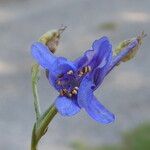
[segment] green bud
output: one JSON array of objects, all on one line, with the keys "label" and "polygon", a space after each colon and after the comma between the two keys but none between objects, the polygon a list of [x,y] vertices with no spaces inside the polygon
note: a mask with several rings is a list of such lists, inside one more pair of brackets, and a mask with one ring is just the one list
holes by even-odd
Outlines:
[{"label": "green bud", "polygon": [[51,30],[45,33],[40,37],[38,41],[43,43],[43,44],[47,45],[50,50],[54,53],[56,50],[58,46],[59,42],[60,36],[62,33],[66,28],[66,26],[63,26],[59,29]]},{"label": "green bud", "polygon": [[135,40],[139,41],[138,42],[138,44],[127,54],[124,58],[123,57],[121,61],[124,62],[128,61],[135,57],[136,54],[139,48],[143,41],[143,39],[146,35],[143,31],[142,34],[136,37],[131,39],[125,40],[120,43],[119,44],[115,50],[114,53],[114,55],[117,55],[118,54],[131,43]]}]

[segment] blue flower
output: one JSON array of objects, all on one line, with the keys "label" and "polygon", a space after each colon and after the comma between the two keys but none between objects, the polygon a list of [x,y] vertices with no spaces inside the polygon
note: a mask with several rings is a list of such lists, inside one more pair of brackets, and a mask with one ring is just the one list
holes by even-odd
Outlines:
[{"label": "blue flower", "polygon": [[70,116],[74,115],[79,112],[82,107],[86,111],[89,116],[98,122],[103,124],[107,124],[113,122],[115,118],[113,114],[104,107],[96,98],[93,93],[101,84],[104,78],[121,60],[124,57],[139,43],[136,39],[131,43],[118,54],[113,57],[112,47],[107,37],[103,37],[93,42],[92,48],[86,51],[83,56],[74,61],[70,61],[63,57],[58,57],[53,54],[48,48],[48,47],[41,43],[37,42],[32,45],[32,55],[44,69],[48,70],[48,79],[51,85],[59,92],[59,96],[55,99],[55,105],[59,113],[63,116]]}]

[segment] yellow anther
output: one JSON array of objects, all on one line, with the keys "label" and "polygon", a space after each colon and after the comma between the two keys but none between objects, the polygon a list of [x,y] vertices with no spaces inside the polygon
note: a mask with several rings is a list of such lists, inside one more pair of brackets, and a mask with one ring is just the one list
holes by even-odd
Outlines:
[{"label": "yellow anther", "polygon": [[61,89],[60,92],[61,97],[62,96],[68,93],[69,92],[65,89]]},{"label": "yellow anther", "polygon": [[75,95],[77,95],[78,91],[77,93],[77,90],[74,89],[74,91],[73,89],[71,93]]},{"label": "yellow anther", "polygon": [[80,71],[78,75],[81,77],[84,73],[81,71]]},{"label": "yellow anther", "polygon": [[68,92],[67,89],[63,89],[63,92],[66,93]]},{"label": "yellow anther", "polygon": [[91,67],[92,66],[87,66],[88,68],[88,72],[90,72],[92,70]]},{"label": "yellow anther", "polygon": [[92,66],[86,66],[81,69],[83,70],[80,70],[78,74],[80,77],[84,75],[85,74],[86,74],[92,70],[91,67]]},{"label": "yellow anther", "polygon": [[86,65],[83,69],[84,73],[87,73],[88,71],[88,67]]},{"label": "yellow anther", "polygon": [[73,72],[74,71],[70,70],[66,73],[69,75],[73,74]]},{"label": "yellow anther", "polygon": [[85,74],[91,71],[91,67],[89,66],[85,66],[83,69],[83,70]]}]

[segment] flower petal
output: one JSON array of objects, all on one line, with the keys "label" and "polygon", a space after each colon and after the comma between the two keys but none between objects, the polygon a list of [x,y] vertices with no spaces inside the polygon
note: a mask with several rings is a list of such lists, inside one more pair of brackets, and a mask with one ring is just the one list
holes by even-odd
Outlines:
[{"label": "flower petal", "polygon": [[106,60],[110,52],[112,51],[112,47],[107,37],[103,37],[98,40],[94,41],[94,42],[92,46],[92,50],[90,50],[86,51],[82,57],[77,59],[77,60],[74,61],[75,65],[79,68],[82,68],[83,66],[90,65],[94,68],[100,65],[101,65],[102,68],[106,63]]},{"label": "flower petal", "polygon": [[37,60],[40,65],[46,69],[49,69],[53,63],[56,59],[56,55],[55,57],[54,55],[48,48],[48,47],[43,44],[39,42],[37,42],[33,44],[31,48],[31,52],[33,57]]},{"label": "flower petal", "polygon": [[74,61],[74,65],[75,64],[77,68],[81,68],[89,64],[93,57],[94,53],[94,51],[92,50],[87,50],[84,54],[84,55]]},{"label": "flower petal", "polygon": [[31,48],[33,57],[37,60],[40,65],[46,69],[48,74],[48,78],[50,82],[51,83],[52,83],[55,88],[58,89],[56,83],[57,77],[62,74],[63,74],[68,71],[71,70],[76,71],[76,68],[74,64],[70,61],[63,57],[58,57],[53,54],[48,48],[48,47],[43,44],[39,42],[37,42],[33,44]]},{"label": "flower petal", "polygon": [[85,108],[86,112],[88,113],[90,117],[98,122],[103,124],[107,124],[112,122],[116,119],[115,118],[114,114],[113,114],[104,107],[95,97],[94,95],[93,98],[91,102],[88,106],[89,107]]},{"label": "flower petal", "polygon": [[74,115],[80,111],[80,109],[78,105],[77,104],[75,99],[70,99],[66,97],[62,97],[61,96],[57,97],[57,98],[55,102],[55,105],[59,113],[63,116],[70,116]]},{"label": "flower petal", "polygon": [[94,70],[92,74],[93,75],[92,79],[93,77],[93,82],[95,85],[94,91],[95,90],[101,85],[101,84],[103,80],[107,74],[107,73],[109,69],[109,67],[112,61],[112,52],[110,52],[108,57],[107,57],[105,66],[101,67],[101,65],[99,66],[95,69]]},{"label": "flower petal", "polygon": [[90,76],[91,75],[86,75],[83,79],[81,83],[80,84],[78,92],[78,96],[77,100],[80,107],[84,107],[84,108],[88,107],[88,106],[91,102],[92,101],[91,97],[93,97],[93,90],[95,87],[95,86],[92,82]]},{"label": "flower petal", "polygon": [[95,55],[91,63],[94,68],[98,66],[101,68],[105,66],[107,64],[107,60],[110,55],[111,53],[112,55],[112,45],[110,43],[108,38],[106,37],[101,38],[100,40],[96,40],[93,44],[92,46],[94,51],[95,51]]},{"label": "flower petal", "polygon": [[70,61],[63,57],[57,57],[57,58],[54,62],[51,69],[51,73],[56,75],[63,74],[70,70],[76,71],[76,68],[74,64],[72,64],[74,63]]},{"label": "flower petal", "polygon": [[86,111],[89,115],[91,117],[95,120],[100,123],[107,124],[113,121],[114,121],[114,115],[110,112],[98,101],[97,100],[93,94],[93,90],[95,87],[95,86],[92,81],[91,79],[91,75],[87,75],[82,81],[79,88],[78,95],[78,99],[77,99],[79,106],[85,108]]},{"label": "flower petal", "polygon": [[98,67],[94,70],[93,75],[93,81],[95,85],[95,89],[93,90],[96,90],[101,84],[105,76],[119,63],[121,59],[125,57],[135,46],[137,46],[138,43],[136,39],[135,41],[134,41],[117,55],[113,57],[111,55],[109,56],[107,61],[107,65],[106,65],[103,67],[102,68]]}]

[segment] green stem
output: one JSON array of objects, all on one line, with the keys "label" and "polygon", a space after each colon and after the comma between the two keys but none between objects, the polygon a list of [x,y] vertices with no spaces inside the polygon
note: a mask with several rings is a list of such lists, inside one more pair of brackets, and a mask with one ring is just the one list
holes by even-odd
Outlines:
[{"label": "green stem", "polygon": [[37,146],[39,141],[41,138],[46,132],[49,124],[57,113],[57,110],[55,106],[53,105],[49,107],[45,112],[39,119],[35,124],[33,128],[32,137],[31,146],[31,150],[37,150]]},{"label": "green stem", "polygon": [[41,115],[41,112],[39,103],[38,92],[37,87],[40,75],[40,71],[39,66],[40,65],[37,64],[33,65],[32,70],[32,88],[34,99],[34,104],[36,116],[36,121],[33,128],[32,135],[31,146],[31,150],[37,150],[37,146],[39,141],[41,138],[46,132],[48,128],[48,126],[51,121],[57,113],[57,110],[55,106],[54,105],[54,104],[47,109],[43,115]]},{"label": "green stem", "polygon": [[31,150],[37,150],[37,145],[35,132],[36,130],[36,123],[35,123],[33,128],[32,135],[31,148]]},{"label": "green stem", "polygon": [[46,132],[49,124],[57,113],[57,110],[55,106],[53,105],[49,107],[41,117],[41,119],[40,117],[38,123],[37,121],[38,124],[36,129],[37,129],[36,133],[37,141],[41,140],[40,139]]},{"label": "green stem", "polygon": [[36,84],[32,84],[32,87],[34,99],[34,105],[36,116],[37,121],[40,117],[41,112],[39,103],[39,99],[37,94],[38,92],[37,93],[37,88]]},{"label": "green stem", "polygon": [[40,117],[41,111],[39,102],[39,98],[38,94],[37,85],[39,80],[40,72],[39,66],[40,65],[36,64],[32,66],[32,71],[31,69],[32,77],[32,90],[34,98],[34,106],[36,115],[36,119],[37,121]]}]

